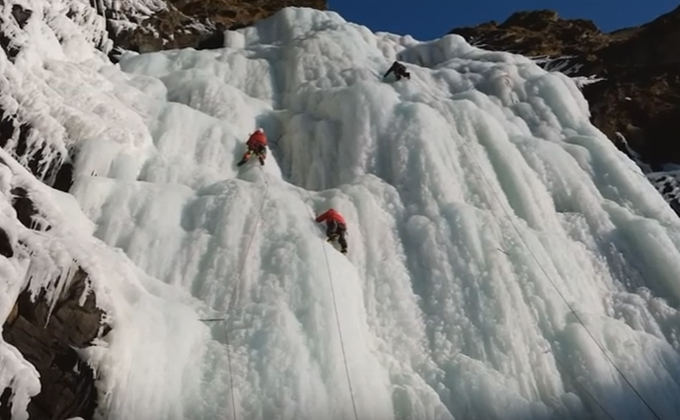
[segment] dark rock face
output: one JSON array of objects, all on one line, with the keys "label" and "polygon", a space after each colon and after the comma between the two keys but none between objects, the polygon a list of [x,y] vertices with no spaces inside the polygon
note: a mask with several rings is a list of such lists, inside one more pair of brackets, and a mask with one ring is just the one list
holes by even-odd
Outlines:
[{"label": "dark rock face", "polygon": [[665,199],[676,213],[676,214],[680,215],[680,186],[677,179],[673,176],[662,172],[659,172],[648,176],[650,180],[656,187],[659,192]]},{"label": "dark rock face", "polygon": [[13,248],[10,242],[9,236],[7,234],[4,230],[0,228],[0,255],[5,256],[3,257],[9,258],[13,257],[14,253]]},{"label": "dark rock face", "polygon": [[73,167],[70,160],[70,156],[64,156],[60,159],[50,160],[45,159],[46,146],[44,145],[34,150],[30,148],[28,139],[31,134],[32,130],[31,126],[21,121],[21,117],[7,113],[0,107],[0,147],[5,149],[10,148],[20,157],[27,157],[27,168],[36,176],[52,187],[61,191],[68,192],[73,182]]},{"label": "dark rock face", "polygon": [[[64,419],[78,416],[90,420],[97,405],[97,392],[94,372],[79,357],[75,349],[88,347],[95,338],[101,337],[109,331],[109,327],[102,323],[103,312],[96,307],[96,297],[90,290],[90,280],[85,271],[74,263],[74,272],[64,292],[57,298],[52,311],[44,289],[36,296],[32,296],[27,286],[21,293],[2,327],[2,339],[17,348],[26,360],[36,368],[40,376],[41,392],[30,400],[28,408],[30,418],[40,420]],[[47,232],[51,228],[44,222],[40,211],[33,201],[29,192],[22,187],[15,187],[10,190],[12,206],[16,212],[17,221],[29,229]],[[0,389],[0,420],[11,420],[11,388]],[[0,229],[0,258],[14,258],[16,254],[6,230]],[[0,159],[0,166],[5,163]]]},{"label": "dark rock face", "polygon": [[326,0],[167,0],[167,9],[158,11],[142,20],[139,24],[131,28],[124,23],[129,20],[125,12],[119,13],[108,10],[104,11],[107,21],[107,30],[116,47],[139,52],[144,52],[191,47],[198,49],[219,48],[223,46],[223,31],[245,27],[274,14],[283,8],[292,6],[313,8],[326,11]]},{"label": "dark rock face", "polygon": [[38,211],[33,202],[28,196],[27,192],[24,188],[16,187],[11,190],[12,196],[13,194],[12,204],[17,214],[17,219],[26,227],[30,229],[36,229],[36,221],[34,221],[33,216],[37,215]]},{"label": "dark rock face", "polygon": [[21,5],[14,4],[11,11],[13,17],[17,22],[20,28],[24,29],[23,28],[32,14],[32,11],[24,9]]},{"label": "dark rock face", "polygon": [[[64,419],[77,416],[87,419],[92,418],[96,407],[97,391],[94,382],[94,373],[86,364],[82,362],[73,347],[80,348],[87,347],[92,340],[106,332],[100,325],[103,312],[96,307],[94,294],[88,293],[84,305],[80,305],[79,300],[89,288],[89,279],[83,269],[78,269],[68,289],[58,300],[49,318],[49,304],[43,293],[32,300],[28,291],[22,291],[12,312],[3,326],[3,339],[17,348],[28,361],[35,366],[40,375],[42,389],[40,393],[32,399],[28,407],[30,419],[37,420]],[[10,409],[7,403],[10,391],[6,389],[0,398],[1,404],[4,408],[0,410],[0,420],[11,420]]]},{"label": "dark rock face", "polygon": [[583,92],[590,105],[593,123],[611,139],[615,141],[617,132],[622,134],[634,150],[641,154],[642,159],[653,167],[657,164],[680,161],[680,142],[676,139],[680,128],[680,48],[680,7],[642,26],[608,33],[601,32],[591,21],[578,19],[573,20],[561,19],[552,11],[539,11],[515,13],[503,23],[490,22],[474,27],[456,28],[450,32],[464,36],[467,40],[490,49],[504,50],[529,56],[574,56],[568,59],[574,71],[571,75],[584,76],[596,75],[606,80],[585,86]]},{"label": "dark rock face", "polygon": [[498,24],[493,21],[474,27],[466,27],[453,29],[450,33],[458,34],[475,43],[486,45],[489,49],[493,48],[526,55],[539,56],[547,55],[552,56],[570,55],[575,53],[586,56],[592,53],[608,42],[607,35],[600,32],[593,22],[586,20],[564,20],[559,18],[556,12],[548,10],[527,12],[518,12],[510,16],[505,22]]},{"label": "dark rock face", "polygon": [[[20,112],[8,112],[0,106],[0,147],[13,152],[21,159],[25,159],[27,168],[37,177],[49,185],[59,190],[67,192],[72,184],[73,169],[70,155],[59,156],[55,159],[46,159],[46,154],[55,154],[55,150],[48,150],[49,146],[31,147],[30,140],[34,130],[22,117]],[[33,16],[33,12],[18,5],[12,5],[11,10],[11,18],[0,17],[0,46],[12,63],[20,51],[20,46],[11,40],[14,35],[8,23],[15,23],[19,29],[23,29],[29,19]],[[0,8],[9,7],[0,2]]]}]

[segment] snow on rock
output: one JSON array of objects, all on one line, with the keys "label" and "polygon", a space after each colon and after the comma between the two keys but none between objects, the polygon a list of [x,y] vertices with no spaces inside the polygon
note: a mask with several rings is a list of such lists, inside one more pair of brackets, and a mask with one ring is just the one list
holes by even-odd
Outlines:
[{"label": "snow on rock", "polygon": [[666,171],[647,173],[646,176],[676,212],[680,215],[680,170],[666,170]]},{"label": "snow on rock", "polygon": [[558,71],[570,76],[572,76],[580,71],[584,64],[578,62],[577,57],[573,56],[552,57],[546,56],[532,57],[532,59],[544,69],[550,71]]},{"label": "snow on rock", "polygon": [[102,7],[115,13],[123,14],[129,18],[138,18],[143,19],[159,11],[166,9],[167,5],[165,0],[104,0],[99,2],[98,7]]},{"label": "snow on rock", "polygon": [[[5,320],[10,316],[20,293],[24,288],[29,287],[36,291],[40,288],[44,288],[52,292],[52,302],[56,293],[69,279],[73,260],[68,258],[68,253],[40,234],[29,229],[20,223],[10,200],[10,188],[23,186],[14,178],[11,168],[6,165],[10,158],[3,153],[0,162],[0,173],[2,177],[2,194],[0,194],[0,230],[6,239],[7,247],[12,252],[4,252],[0,262],[0,319]],[[17,349],[0,339],[0,391],[8,387],[12,388],[12,394],[8,401],[11,405],[12,418],[27,419],[28,415],[26,411],[30,398],[38,394],[40,390],[39,374],[35,367],[27,361]],[[31,284],[32,277],[38,280]]]},{"label": "snow on rock", "polygon": [[[669,5],[669,12],[643,24],[607,33],[602,32],[592,20],[560,18],[554,11],[544,10],[517,12],[503,22],[487,22],[471,27],[456,28],[451,31],[484,44],[486,49],[508,51],[532,57],[553,57],[545,63],[550,66],[564,66],[560,70],[569,72],[571,76],[589,77],[576,82],[584,87],[584,94],[590,105],[592,123],[614,141],[619,131],[631,140],[631,145],[644,156],[647,164],[680,163],[680,150],[676,146],[676,132],[680,131],[680,110],[677,105],[677,93],[680,89],[680,79],[676,78],[678,55],[674,47],[679,35],[680,7]],[[586,82],[594,82],[599,77],[606,77],[593,86],[585,86]]]},{"label": "snow on rock", "polygon": [[187,0],[183,1],[151,0],[134,1],[124,0],[107,0],[96,3],[100,14],[107,16],[107,25],[110,37],[115,42],[115,47],[110,56],[112,60],[116,60],[120,52],[125,51],[145,52],[184,48],[210,49],[223,47],[225,29],[233,29],[248,26],[275,13],[285,6],[309,7],[324,10],[328,7],[326,0],[288,0],[284,2],[273,0],[244,1],[240,0]]},{"label": "snow on rock", "polygon": [[[132,143],[144,148],[151,138],[146,130],[137,134],[129,121],[142,118],[107,95],[106,78],[97,74],[97,69],[110,64],[105,55],[95,48],[106,50],[105,22],[87,3],[76,1],[37,2],[39,1],[5,1],[0,9],[3,15],[3,40],[8,42],[0,56],[0,109],[3,119],[1,146],[12,155],[2,155],[8,165],[14,157],[37,177],[56,187],[63,172],[81,147],[87,149],[89,141],[105,133],[120,144]],[[45,189],[27,172],[21,172],[19,167],[0,166],[0,185],[5,198],[0,227],[9,239],[11,251],[4,252],[2,275],[3,297],[0,305],[5,319],[23,290],[30,290],[33,299],[45,297],[51,302],[49,314],[76,271],[73,267],[83,267],[93,281],[88,293],[96,295],[97,305],[111,317],[116,305],[110,303],[110,291],[104,286],[106,279],[117,278],[113,283],[128,288],[128,298],[138,301],[139,297],[129,294],[135,287],[126,285],[141,277],[134,268],[121,272],[126,263],[118,255],[97,257],[97,246],[110,253],[111,249],[101,244],[92,246],[92,224],[81,214],[72,198]],[[41,389],[37,370],[12,346],[3,341],[1,391],[8,385],[14,390],[10,400],[16,419],[26,415],[30,397],[36,395]],[[36,200],[36,190],[41,191],[43,204],[38,205],[41,214],[53,206],[49,233],[32,233],[31,209],[14,214],[8,200],[11,194],[16,207],[32,207]],[[119,359],[111,358],[106,348],[87,358],[90,365],[116,365]],[[104,175],[121,167],[129,167],[124,156],[110,168],[99,168],[94,161],[89,163]],[[112,333],[106,338],[123,347],[125,342]],[[98,150],[110,157],[116,148],[113,144],[108,151]],[[175,403],[158,400],[158,404],[173,408]],[[125,323],[119,318],[110,324],[115,328]],[[64,190],[70,188],[71,178],[61,183]],[[134,309],[124,309],[128,316],[137,316]],[[164,369],[162,358],[155,361],[160,370]],[[100,395],[100,409],[107,408]],[[164,332],[155,329],[148,337]],[[55,375],[40,375],[52,381]],[[46,220],[39,214],[38,224]],[[43,391],[55,384],[45,384]],[[51,403],[62,400],[58,395]],[[87,171],[89,165],[80,165]],[[136,362],[127,360],[128,366]],[[91,89],[82,88],[89,84]]]},{"label": "snow on rock", "polygon": [[[574,81],[521,56],[478,49],[453,35],[427,43],[391,34],[376,34],[333,13],[289,8],[252,27],[226,33],[224,49],[205,51],[189,49],[146,54],[124,53],[118,65],[105,65],[96,57],[83,61],[64,56],[48,59],[29,88],[41,86],[34,110],[63,135],[49,137],[56,148],[75,150],[72,195],[57,193],[31,180],[30,187],[42,191],[50,225],[67,250],[90,275],[96,295],[112,326],[111,332],[80,353],[97,371],[101,416],[108,418],[197,419],[231,417],[254,419],[345,419],[357,417],[377,419],[511,419],[654,418],[646,403],[663,419],[680,414],[679,327],[680,221],[639,169],[588,121],[588,106]],[[322,228],[312,218],[329,207],[339,209],[349,222],[349,254],[345,257],[324,241]],[[264,167],[254,161],[238,169],[245,139],[257,127],[265,128],[273,149]],[[382,80],[382,75],[395,58],[405,61],[412,80]],[[10,183],[31,178],[11,165]],[[27,398],[36,390],[28,384],[20,389]],[[219,320],[201,324],[201,317]]]},{"label": "snow on rock", "polygon": [[[74,270],[68,281],[51,303],[45,296],[53,292],[53,288],[42,289],[38,293],[32,292],[30,286],[20,292],[14,305],[2,328],[3,344],[14,348],[32,365],[36,367],[40,380],[40,393],[30,400],[27,410],[30,418],[56,417],[60,418],[76,414],[91,418],[97,402],[97,390],[94,383],[94,375],[91,368],[79,358],[75,349],[86,347],[96,338],[106,333],[108,327],[102,324],[102,311],[96,307],[96,299],[90,288],[91,281],[83,270],[79,268]],[[8,406],[12,389],[22,387],[11,384],[13,388],[5,388],[5,394],[0,397],[0,403],[4,406]],[[36,278],[31,278],[31,283],[40,283]]]},{"label": "snow on rock", "polygon": [[607,79],[595,75],[583,76],[581,70],[584,65],[579,57],[570,56],[556,57],[540,56],[542,57],[533,57],[532,59],[543,68],[549,71],[560,72],[570,77],[580,89],[587,85],[593,84]]},{"label": "snow on rock", "polygon": [[626,139],[621,133],[617,132],[617,136],[615,144],[635,162],[641,169],[646,177],[663,197],[675,212],[680,216],[680,165],[673,164],[655,165],[648,165],[637,152],[630,147]]},{"label": "snow on rock", "polygon": [[[50,303],[43,324],[52,314],[61,315],[64,305],[55,306],[69,287],[78,266],[86,271],[91,283],[80,304],[84,306],[93,295],[114,331],[81,354],[96,371],[121,369],[143,372],[135,363],[164,372],[173,372],[172,366],[178,366],[175,384],[192,382],[190,375],[181,374],[187,365],[165,357],[131,357],[124,349],[126,345],[150,339],[157,343],[168,343],[167,339],[152,338],[180,332],[182,341],[176,344],[177,356],[197,353],[192,338],[206,332],[184,304],[168,305],[163,298],[163,310],[154,314],[176,319],[189,315],[190,333],[177,323],[172,331],[154,327],[155,320],[144,315],[143,310],[158,307],[154,302],[164,290],[144,291],[153,287],[154,280],[140,272],[123,256],[92,238],[93,226],[81,212],[72,197],[44,187],[17,163],[30,169],[35,176],[49,184],[67,191],[75,174],[67,173],[65,182],[58,181],[67,166],[71,168],[80,148],[87,150],[92,141],[103,135],[115,142],[106,150],[97,150],[108,158],[127,144],[138,146],[137,150],[125,149],[132,155],[142,153],[151,143],[148,131],[136,132],[130,121],[137,119],[142,126],[142,117],[107,94],[107,79],[96,71],[111,64],[101,50],[106,51],[105,22],[85,1],[6,1],[0,8],[3,21],[3,52],[0,56],[0,110],[3,119],[0,146],[4,147],[3,159],[6,165],[0,165],[0,187],[4,196],[0,230],[8,237],[9,249],[4,248],[0,278],[3,292],[0,299],[1,319],[10,322],[8,315],[23,292],[28,292],[38,305],[44,297]],[[2,342],[0,391],[10,386],[12,394],[3,394],[3,403],[11,404],[14,418],[25,418],[31,410],[29,399],[42,391],[39,404],[51,416],[61,416],[54,404],[68,400],[50,392],[59,373],[39,374],[42,369],[52,369],[55,363],[35,367],[35,349],[23,356],[19,351],[27,337],[25,324],[6,326],[4,334],[17,346]],[[105,168],[92,161],[78,167],[89,174],[130,173],[130,155],[123,155]],[[166,394],[172,401],[161,398],[145,405],[155,416],[159,408],[181,413],[185,401]],[[145,375],[149,392],[158,387],[157,380],[168,383],[167,378]],[[105,376],[100,387],[112,390],[124,386]],[[111,410],[105,392],[99,395],[99,410]],[[65,337],[55,333],[58,342],[72,352]],[[55,320],[45,334],[53,333],[54,325],[63,325]],[[124,338],[125,330],[136,332]],[[16,211],[9,204],[11,195]],[[52,382],[41,385],[40,379]]]},{"label": "snow on rock", "polygon": [[[13,257],[0,257],[0,274],[2,290],[0,294],[0,319],[10,319],[3,336],[19,342],[23,339],[12,332],[17,314],[9,315],[22,292],[28,292],[32,300],[45,300],[49,304],[37,321],[52,329],[56,323],[59,328],[69,328],[59,320],[50,322],[52,316],[64,317],[64,293],[73,293],[71,285],[78,273],[84,271],[88,277],[87,285],[73,298],[82,305],[94,294],[97,308],[101,310],[102,322],[110,326],[104,329],[93,326],[99,331],[82,344],[80,351],[95,372],[121,369],[127,372],[142,372],[147,369],[168,373],[177,372],[173,377],[143,375],[150,391],[162,385],[191,383],[191,374],[182,373],[188,369],[183,363],[178,364],[176,358],[196,354],[196,339],[207,332],[193,314],[196,304],[186,295],[165,289],[162,284],[140,272],[126,257],[92,237],[94,226],[80,211],[72,196],[50,189],[39,182],[5,151],[0,151],[3,182],[14,190],[26,190],[39,212],[32,217],[42,220],[42,229],[31,229],[21,223],[6,194],[1,195],[2,216],[0,227],[7,234],[14,249]],[[27,406],[31,398],[41,391],[38,372],[16,348],[3,340],[0,344],[0,389],[11,388],[12,418],[28,418]],[[156,403],[144,403],[154,414],[160,410],[181,410],[186,400],[179,401],[175,396],[165,395],[173,400],[155,397]],[[128,353],[125,349],[136,342],[146,346],[155,353],[151,359]],[[154,343],[173,343],[174,354],[162,357]],[[159,316],[173,321],[173,330],[168,330],[157,326]],[[112,391],[125,384],[114,383],[107,374],[101,380]],[[110,410],[106,396],[100,394],[98,410]],[[67,332],[54,334],[55,339],[68,340]],[[73,327],[85,331],[89,327],[79,321]],[[26,348],[30,357],[35,358],[32,348]],[[25,316],[20,307],[18,316]],[[76,302],[72,310],[79,311]],[[66,400],[58,398],[50,403]],[[82,389],[70,392],[86,392]]]},{"label": "snow on rock", "polygon": [[[79,111],[77,107],[66,106],[58,79],[78,78],[77,65],[90,69],[107,63],[107,57],[95,47],[106,50],[107,41],[104,21],[89,4],[79,1],[60,0],[45,2],[31,0],[5,1],[0,8],[2,16],[2,38],[6,44],[0,57],[0,115],[3,119],[0,146],[14,154],[22,164],[30,168],[35,175],[52,185],[59,177],[59,170],[71,157],[73,144],[70,140],[73,134],[88,130],[91,136],[103,127],[85,127],[72,123]],[[96,104],[82,102],[83,107],[94,107],[96,113]]]}]

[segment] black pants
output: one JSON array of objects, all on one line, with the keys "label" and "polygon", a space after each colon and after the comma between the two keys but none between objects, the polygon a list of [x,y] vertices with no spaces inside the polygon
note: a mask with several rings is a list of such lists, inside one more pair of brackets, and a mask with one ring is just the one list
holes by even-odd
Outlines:
[{"label": "black pants", "polygon": [[257,156],[261,164],[264,165],[264,160],[266,157],[266,147],[261,146],[254,148],[248,148],[247,152],[244,155],[241,161],[236,165],[241,166],[247,162],[254,153]]},{"label": "black pants", "polygon": [[346,234],[346,225],[330,220],[327,224],[326,234],[328,238],[337,237],[338,242],[341,247],[341,250],[347,250],[347,244],[345,236]]}]

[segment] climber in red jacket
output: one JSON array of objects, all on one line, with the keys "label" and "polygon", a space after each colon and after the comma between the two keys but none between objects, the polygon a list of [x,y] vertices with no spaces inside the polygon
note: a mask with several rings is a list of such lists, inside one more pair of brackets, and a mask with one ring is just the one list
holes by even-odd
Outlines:
[{"label": "climber in red jacket", "polygon": [[347,229],[345,220],[342,215],[332,208],[315,218],[315,222],[320,223],[326,221],[326,229],[327,241],[332,241],[337,239],[338,242],[341,247],[341,253],[346,254],[347,252],[347,243],[345,237],[346,231]]},{"label": "climber in red jacket", "polygon": [[251,134],[246,144],[248,149],[243,156],[242,160],[236,165],[240,167],[245,164],[250,158],[253,154],[257,155],[261,165],[264,165],[265,158],[266,158],[268,141],[263,129],[259,127],[255,132]]}]

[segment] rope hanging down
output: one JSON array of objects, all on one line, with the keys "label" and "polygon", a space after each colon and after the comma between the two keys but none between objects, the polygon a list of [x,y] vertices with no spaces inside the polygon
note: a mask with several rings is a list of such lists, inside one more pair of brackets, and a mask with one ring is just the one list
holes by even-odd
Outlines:
[{"label": "rope hanging down", "polygon": [[[326,245],[322,246],[324,254],[333,303],[335,318],[341,349],[346,377],[355,420],[358,420],[358,416],[352,383],[349,371],[347,358],[344,343],[344,339],[342,334],[335,294],[332,275]],[[304,205],[313,221],[315,217],[307,205]],[[311,201],[313,201],[309,191],[305,190]]]},{"label": "rope hanging down", "polygon": [[[468,142],[463,138],[463,153],[471,157],[473,162],[480,172],[486,184],[520,239],[533,259],[561,298],[565,303],[570,311],[581,325],[608,361],[614,368],[619,375],[656,419],[661,420],[661,418],[625,375],[608,354],[604,348],[594,336],[557,286],[555,282],[540,262],[523,236],[505,207],[496,193],[491,183],[487,178],[475,154],[467,149]],[[436,96],[429,92],[424,92],[433,98],[437,104],[439,102]],[[443,107],[443,111],[452,116],[447,108]],[[494,221],[498,224],[499,229],[502,229],[499,222],[494,217]],[[602,408],[600,402],[596,403]],[[417,84],[422,87],[419,83]]]},{"label": "rope hanging down", "polygon": [[[269,184],[261,166],[259,167],[262,174],[265,185],[265,191],[263,195],[262,202],[258,212],[258,215],[249,238],[248,244],[240,262],[240,266],[236,283],[235,283],[231,293],[230,299],[225,312],[225,317],[219,318],[199,319],[203,322],[209,322],[226,321],[226,316],[231,312],[237,293],[240,289],[242,281],[243,272],[245,268],[245,263],[262,216],[264,206],[268,198]],[[231,357],[231,346],[229,338],[228,329],[226,323],[224,324],[225,342],[227,349],[228,368],[230,384],[230,390],[232,406],[232,419],[236,420],[236,409],[234,388],[232,362]]]},{"label": "rope hanging down", "polygon": [[[566,298],[550,275],[540,262],[514,222],[505,207],[496,194],[490,182],[486,177],[481,166],[474,155],[475,154],[471,154],[474,162],[478,168],[487,185],[513,227],[518,236],[533,259],[571,312],[604,356],[609,362],[627,385],[636,395],[657,420],[662,420],[661,418],[616,364],[604,348],[595,337],[586,325],[573,307]],[[464,151],[467,147],[467,142],[463,141]],[[499,222],[494,218],[497,224]]]},{"label": "rope hanging down", "polygon": [[602,411],[612,420],[616,420],[615,418],[583,384],[579,381],[577,377],[568,373],[568,368],[567,370],[561,362],[560,362],[558,358],[554,358],[555,362],[563,369],[567,372],[566,374],[570,376],[579,387],[583,390],[585,394],[589,396]]}]

